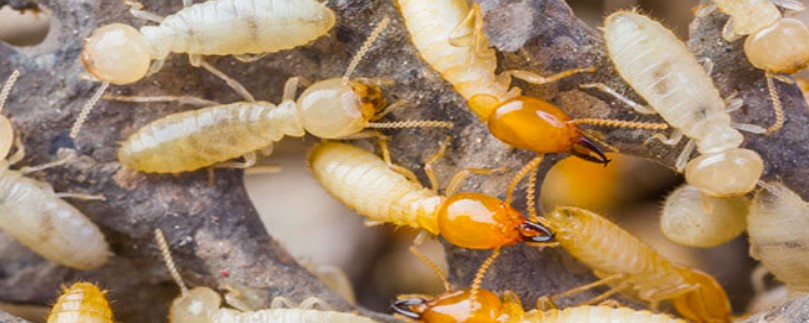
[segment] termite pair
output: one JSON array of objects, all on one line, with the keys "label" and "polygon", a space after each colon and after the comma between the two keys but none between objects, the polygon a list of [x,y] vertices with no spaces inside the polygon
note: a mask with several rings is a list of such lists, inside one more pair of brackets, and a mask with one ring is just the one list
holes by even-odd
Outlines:
[{"label": "termite pair", "polygon": [[[18,171],[9,168],[23,159],[26,151],[20,140],[15,138],[13,126],[7,117],[0,113],[0,157],[0,165],[0,228],[16,240],[44,258],[64,266],[84,270],[96,269],[106,262],[111,253],[108,245],[99,228],[77,209],[60,198],[71,197],[89,199],[99,199],[99,197],[85,194],[55,193],[50,184],[24,176],[30,173],[61,165],[70,160],[66,158],[35,167],[25,167]],[[0,92],[0,112],[3,107],[19,74],[18,70],[14,71]],[[10,154],[12,146],[16,146],[17,150],[14,154]]]},{"label": "termite pair", "polygon": [[[350,76],[362,58],[368,51],[377,37],[383,32],[389,21],[386,16],[378,25],[354,57],[342,78],[334,78],[318,82],[310,86],[295,100],[299,78],[292,78],[286,83],[282,102],[277,106],[268,102],[240,102],[224,105],[219,105],[170,115],[157,120],[143,127],[125,141],[119,151],[118,159],[126,167],[134,170],[153,173],[175,173],[194,170],[244,156],[245,163],[224,163],[216,166],[245,168],[254,165],[256,150],[270,148],[272,144],[286,136],[301,137],[307,132],[316,136],[329,139],[356,138],[373,135],[373,131],[362,132],[368,128],[452,127],[452,123],[437,121],[408,121],[379,123],[375,122],[398,104],[387,106],[381,95],[381,90],[369,80],[351,80]],[[149,98],[127,98],[131,100],[149,100]]]}]

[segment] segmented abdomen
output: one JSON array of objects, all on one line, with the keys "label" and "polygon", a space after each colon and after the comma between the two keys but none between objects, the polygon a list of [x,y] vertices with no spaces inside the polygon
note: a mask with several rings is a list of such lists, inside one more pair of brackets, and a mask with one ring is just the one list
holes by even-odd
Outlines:
[{"label": "segmented abdomen", "polygon": [[370,220],[377,222],[384,222],[424,229],[438,235],[436,211],[444,198],[390,169],[380,158],[369,152],[351,145],[333,142],[328,142],[319,145],[310,152],[309,165],[314,175],[324,188],[345,204]]},{"label": "segmented abdomen", "polygon": [[95,285],[89,283],[82,282],[74,284],[63,292],[52,309],[48,317],[48,323],[113,323],[113,317],[107,300],[103,292],[98,289]]},{"label": "segmented abdomen", "polygon": [[0,228],[19,242],[50,261],[69,267],[84,270],[95,269],[106,262],[110,254],[109,247],[99,228],[78,210],[55,195],[48,184],[24,177],[17,171],[6,170],[0,177]]},{"label": "segmented abdomen", "polygon": [[232,159],[265,147],[281,139],[284,135],[301,136],[305,133],[295,115],[296,111],[293,103],[287,102],[277,107],[267,101],[254,103],[236,103],[173,114],[154,121],[140,129],[125,141],[119,151],[118,158],[122,165],[134,170],[152,173],[175,173],[194,170]]},{"label": "segmented abdomen", "polygon": [[333,27],[336,19],[334,13],[322,3],[312,0],[216,0],[193,5],[165,18],[160,25],[143,27],[141,31],[152,46],[159,47],[167,47],[157,52],[174,52],[194,54],[216,55],[254,54],[275,52],[307,44],[324,35]]},{"label": "segmented abdomen", "polygon": [[[497,98],[500,102],[505,101],[509,87],[507,80],[495,78],[495,70],[497,66],[496,55],[493,49],[489,48],[484,34],[482,38],[481,51],[476,51],[475,47],[457,47],[450,44],[450,38],[453,31],[463,20],[469,12],[469,8],[465,0],[398,0],[399,7],[412,40],[422,57],[430,66],[441,74],[467,101],[475,95],[487,94]],[[472,35],[474,30],[468,25],[457,31],[459,35]]]},{"label": "segmented abdomen", "polygon": [[682,42],[670,31],[657,22],[635,12],[618,12],[608,17],[605,24],[605,36],[609,54],[619,74],[673,127],[678,128],[691,138],[703,139],[710,128],[706,124],[714,126],[729,126],[731,120],[724,102],[709,76]]},{"label": "segmented abdomen", "polygon": [[617,308],[606,306],[578,306],[566,308],[561,310],[533,311],[527,313],[524,322],[563,323],[575,322],[580,323],[685,323],[686,321],[661,314],[621,307]]},{"label": "segmented abdomen", "polygon": [[306,310],[302,309],[268,309],[251,312],[241,312],[229,309],[220,309],[214,315],[212,319],[212,323],[240,323],[263,322],[288,323],[319,323],[323,322],[336,323],[374,323],[374,320],[353,314],[333,311]]}]

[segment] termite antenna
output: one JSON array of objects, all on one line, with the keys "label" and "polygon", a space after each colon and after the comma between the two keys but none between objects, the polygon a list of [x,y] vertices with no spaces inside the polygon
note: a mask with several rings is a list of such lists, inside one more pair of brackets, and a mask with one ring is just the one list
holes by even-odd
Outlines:
[{"label": "termite antenna", "polygon": [[364,56],[368,52],[375,41],[381,34],[386,28],[390,22],[390,17],[385,16],[377,25],[357,52],[343,75],[343,79],[346,80],[350,78],[359,63]]},{"label": "termite antenna", "polygon": [[420,251],[415,245],[410,245],[409,251],[418,258],[434,272],[443,284],[445,291],[451,291],[451,286],[448,280],[446,275],[436,263],[431,259]]},{"label": "termite antenna", "polygon": [[652,130],[664,130],[669,128],[669,124],[665,123],[642,122],[621,120],[606,119],[582,118],[580,119],[575,119],[568,121],[568,123],[577,125],[584,124],[617,128],[643,129]]},{"label": "termite antenna", "polygon": [[399,121],[395,122],[375,123],[368,123],[365,128],[373,128],[378,129],[382,128],[387,129],[415,128],[444,128],[451,129],[455,125],[451,122],[445,121],[423,120],[416,120],[414,121]]},{"label": "termite antenna", "polygon": [[162,257],[170,274],[175,282],[179,287],[183,296],[186,296],[189,292],[188,288],[182,279],[177,269],[172,257],[171,252],[164,236],[161,229],[155,229],[155,239],[158,245],[161,252]]},{"label": "termite antenna", "polygon": [[516,173],[512,180],[509,184],[507,189],[507,193],[506,204],[510,205],[513,201],[514,192],[516,188],[523,178],[535,169],[537,169],[539,165],[543,159],[543,155],[540,155],[531,160]]},{"label": "termite antenna", "polygon": [[499,256],[500,252],[500,248],[496,248],[490,256],[484,262],[476,274],[471,287],[470,297],[473,303],[477,301],[477,295],[482,283],[485,274],[495,259]]},{"label": "termite antenna", "polygon": [[526,194],[526,207],[528,211],[529,215],[529,220],[533,222],[538,222],[539,218],[536,210],[535,197],[535,187],[537,184],[538,171],[538,167],[536,167],[530,173],[527,185]]},{"label": "termite antenna", "polygon": [[781,129],[785,121],[782,105],[777,88],[776,88],[774,83],[773,76],[770,72],[766,72],[766,80],[768,88],[768,92],[772,102],[773,110],[775,116],[775,120],[771,126],[766,129],[764,135],[768,135],[773,133]]},{"label": "termite antenna", "polygon": [[103,82],[96,92],[93,95],[88,102],[84,105],[72,127],[69,135],[72,139],[76,139],[83,125],[86,121],[89,115],[92,111],[96,104],[99,100],[110,84],[109,82]]},{"label": "termite antenna", "polygon": [[5,83],[0,93],[0,112],[2,110],[13,86],[18,78],[20,74],[19,70],[14,70]]}]

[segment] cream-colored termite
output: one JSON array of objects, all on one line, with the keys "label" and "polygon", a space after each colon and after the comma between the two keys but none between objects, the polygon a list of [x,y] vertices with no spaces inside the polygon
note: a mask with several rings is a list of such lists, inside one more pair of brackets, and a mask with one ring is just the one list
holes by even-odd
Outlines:
[{"label": "cream-colored termite", "polygon": [[105,295],[105,293],[92,283],[84,282],[73,283],[69,288],[63,286],[63,292],[57,300],[48,316],[47,323],[113,323],[113,314]]},{"label": "cream-colored termite", "polygon": [[249,62],[254,61],[266,54],[305,45],[324,35],[334,26],[336,18],[334,12],[323,3],[313,0],[219,0],[193,4],[191,0],[183,0],[184,8],[174,14],[164,17],[141,10],[143,6],[135,0],[125,2],[131,7],[130,11],[135,17],[158,23],[158,25],[145,26],[138,30],[128,25],[116,23],[100,27],[86,40],[82,60],[87,71],[103,83],[91,100],[84,107],[70,133],[71,138],[77,137],[92,108],[110,83],[120,85],[133,83],[158,70],[170,53],[188,53],[192,66],[200,66],[221,78],[248,101],[253,102],[253,96],[240,84],[203,60],[201,55],[232,55],[242,61]]},{"label": "cream-colored termite", "polygon": [[[26,177],[27,174],[63,164],[69,161],[69,158],[33,167],[25,167],[18,171],[9,168],[23,159],[25,151],[21,141],[14,139],[14,131],[11,123],[7,117],[0,115],[0,155],[3,159],[0,163],[0,228],[19,242],[46,259],[68,267],[85,270],[97,268],[106,262],[110,253],[109,247],[99,228],[77,209],[60,198],[69,197],[98,200],[103,198],[84,194],[56,193],[48,183]],[[19,73],[19,72],[15,71],[0,92],[0,112]],[[13,154],[9,155],[13,142],[18,150]]]},{"label": "cream-colored termite", "polygon": [[[327,322],[344,323],[372,323],[377,321],[354,314],[328,310],[329,306],[319,299],[314,297],[306,299],[299,306],[294,306],[291,301],[283,297],[273,299],[270,309],[252,311],[231,295],[226,295],[225,300],[232,306],[239,306],[239,310],[223,308],[221,296],[213,289],[206,287],[196,287],[189,290],[183,281],[172,259],[169,246],[161,230],[155,229],[155,238],[164,261],[172,277],[181,289],[181,295],[174,299],[170,308],[169,321],[173,323],[246,323],[250,322],[305,323]],[[327,310],[317,310],[316,307],[323,308]]]},{"label": "cream-colored termite", "polygon": [[[268,102],[240,102],[215,106],[173,114],[154,121],[140,129],[123,143],[117,158],[123,165],[134,170],[153,173],[175,173],[194,170],[220,163],[217,167],[251,167],[255,161],[255,151],[269,147],[286,136],[302,137],[306,132],[319,137],[329,139],[356,138],[371,135],[377,132],[363,130],[369,128],[452,127],[452,122],[428,121],[374,122],[399,104],[387,106],[377,85],[369,84],[372,80],[353,80],[349,78],[359,62],[390,21],[386,16],[372,33],[355,56],[342,78],[333,78],[318,82],[310,86],[295,100],[299,78],[292,78],[285,85],[282,102],[277,106]],[[133,101],[185,101],[184,97],[137,98],[118,98]],[[244,155],[245,163],[222,163]]]},{"label": "cream-colored termite", "polygon": [[[700,189],[703,193],[716,197],[739,196],[752,190],[763,172],[763,159],[754,151],[739,147],[745,138],[737,129],[763,134],[766,130],[756,125],[733,123],[728,112],[739,108],[743,102],[737,99],[728,104],[723,100],[708,74],[680,40],[669,30],[657,22],[636,12],[620,11],[609,16],[605,22],[604,32],[609,56],[621,76],[651,107],[646,107],[620,95],[614,90],[600,83],[582,85],[586,88],[596,88],[616,97],[640,113],[649,114],[657,113],[676,130],[670,139],[657,135],[653,137],[671,145],[678,143],[684,135],[690,139],[675,163],[678,171],[685,171],[687,181]],[[702,155],[688,162],[695,146]]]},{"label": "cream-colored termite", "polygon": [[809,237],[806,233],[806,228],[809,228],[809,204],[794,192],[782,184],[778,183],[770,183],[761,185],[765,188],[758,192],[753,200],[747,220],[751,256],[761,261],[762,265],[778,279],[784,283],[789,291],[791,298],[801,294],[809,293]]},{"label": "cream-colored termite", "polygon": [[683,184],[667,197],[661,214],[660,223],[661,230],[667,238],[682,245],[705,248],[717,246],[731,240],[741,234],[746,228],[746,218],[750,202],[746,197],[741,196],[726,198],[714,198],[701,193],[699,189],[689,184]]}]

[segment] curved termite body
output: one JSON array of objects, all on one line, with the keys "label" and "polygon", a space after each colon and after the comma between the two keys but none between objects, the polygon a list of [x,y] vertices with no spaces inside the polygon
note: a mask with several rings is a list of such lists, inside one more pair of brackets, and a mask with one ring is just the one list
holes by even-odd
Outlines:
[{"label": "curved termite body", "polygon": [[[678,170],[684,169],[689,183],[700,188],[704,193],[717,197],[737,196],[751,191],[763,172],[763,161],[755,151],[739,148],[745,137],[735,129],[725,103],[709,76],[681,41],[669,30],[656,21],[635,12],[619,11],[606,18],[604,32],[609,55],[621,77],[667,122],[680,133],[695,141],[697,150],[704,155],[685,165],[692,152],[693,146],[689,143],[678,158],[677,165]],[[719,183],[713,180],[718,177],[735,179],[730,183]]]},{"label": "curved termite body", "polygon": [[487,195],[476,193],[457,193],[446,197],[426,188],[391,169],[389,165],[374,154],[352,145],[334,142],[318,144],[309,154],[309,166],[315,177],[323,187],[344,204],[366,217],[370,223],[388,223],[425,230],[435,235],[441,235],[449,242],[460,247],[476,249],[490,249],[525,242],[546,242],[553,238],[546,228],[523,217],[521,213],[503,201]]},{"label": "curved termite body", "polygon": [[163,60],[171,53],[183,53],[205,55],[234,55],[270,53],[305,45],[326,34],[333,26],[336,20],[334,13],[322,3],[312,0],[295,1],[283,0],[220,0],[194,4],[164,18],[155,26],[145,26],[138,30],[125,24],[113,24],[104,26],[95,31],[87,40],[82,55],[82,60],[87,70],[99,80],[119,85],[132,83],[146,77],[151,60]]},{"label": "curved termite body", "polygon": [[632,235],[606,219],[594,213],[583,209],[571,207],[559,207],[544,217],[541,222],[549,227],[562,247],[575,258],[594,270],[597,276],[603,278],[602,282],[617,285],[616,289],[624,290],[642,300],[654,303],[665,300],[671,300],[678,312],[688,319],[698,322],[730,322],[731,308],[724,290],[712,277],[699,271],[676,265],[670,262]]},{"label": "curved termite body", "polygon": [[660,219],[661,230],[667,238],[682,245],[694,247],[707,248],[716,246],[732,240],[746,230],[746,219],[750,202],[746,197],[741,196],[729,198],[714,198],[701,193],[699,189],[691,185],[684,184],[669,195],[666,199]]},{"label": "curved termite body", "polygon": [[758,192],[752,203],[747,221],[751,256],[761,261],[762,265],[779,280],[785,283],[792,297],[809,292],[809,247],[809,238],[804,231],[809,224],[809,205],[797,194],[782,184],[776,183],[766,184],[765,189]]},{"label": "curved termite body", "polygon": [[624,307],[596,306],[583,305],[561,309],[554,309],[542,311],[534,310],[527,312],[525,318],[522,322],[561,323],[579,322],[584,323],[681,323],[685,323],[686,321],[668,316],[668,315]]},{"label": "curved termite body", "polygon": [[94,285],[86,282],[80,282],[74,284],[68,288],[63,286],[64,292],[58,299],[48,316],[47,323],[113,323],[113,315],[104,292]]}]

